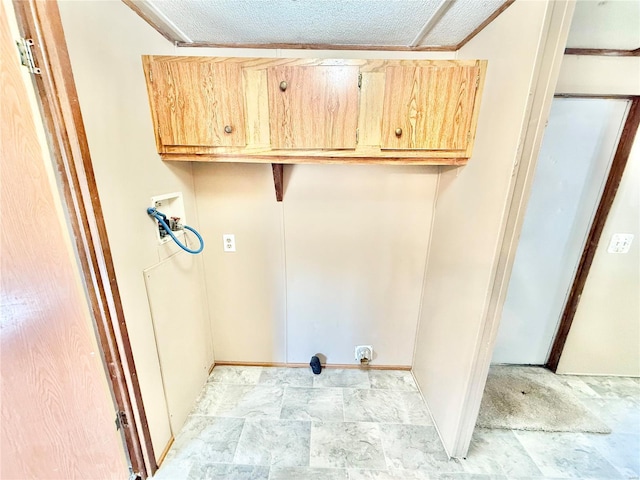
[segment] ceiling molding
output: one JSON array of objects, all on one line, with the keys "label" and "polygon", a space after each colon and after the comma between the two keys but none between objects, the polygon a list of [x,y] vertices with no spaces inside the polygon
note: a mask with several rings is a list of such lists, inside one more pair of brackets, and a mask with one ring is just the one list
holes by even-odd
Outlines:
[{"label": "ceiling molding", "polygon": [[430,46],[418,45],[446,13],[456,0],[443,0],[411,43],[411,45],[382,45],[307,43],[232,43],[194,42],[169,19],[146,0],[122,0],[122,2],[171,43],[179,47],[214,48],[284,49],[317,50],[347,50],[370,51],[436,52],[451,51],[456,51],[466,44],[510,6],[516,0],[507,0],[463,40],[459,44]]},{"label": "ceiling molding", "polygon": [[449,9],[452,5],[455,0],[442,0],[442,1],[433,14],[426,22],[422,28],[411,43],[409,47],[418,47],[425,37],[435,26]]},{"label": "ceiling molding", "polygon": [[508,0],[500,7],[482,23],[462,41],[453,48],[456,50],[458,50],[464,46],[502,13],[510,6],[516,1],[514,0]]},{"label": "ceiling molding", "polygon": [[121,0],[126,5],[167,40],[174,44],[181,42],[191,42],[191,39],[168,19],[165,15],[160,12],[150,3],[145,1],[127,0]]},{"label": "ceiling molding", "polygon": [[343,45],[339,44],[306,44],[298,43],[294,44],[282,43],[219,43],[197,42],[188,43],[186,42],[176,42],[176,46],[181,47],[221,48],[239,48],[262,49],[289,49],[312,50],[364,50],[387,51],[414,51],[418,52],[431,51],[455,51],[457,46],[419,46],[415,47],[407,46],[381,45],[372,45],[350,44]]},{"label": "ceiling molding", "polygon": [[640,48],[632,50],[608,49],[579,48],[566,48],[564,53],[567,55],[580,55],[603,56],[640,56]]}]

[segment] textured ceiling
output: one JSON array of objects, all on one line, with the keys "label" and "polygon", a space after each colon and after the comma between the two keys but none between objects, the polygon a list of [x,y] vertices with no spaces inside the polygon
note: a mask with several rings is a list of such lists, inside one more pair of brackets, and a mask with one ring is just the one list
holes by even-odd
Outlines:
[{"label": "textured ceiling", "polygon": [[619,0],[607,1],[579,0],[576,5],[568,40],[567,47],[575,48],[614,49],[632,50],[640,48],[640,0]]},{"label": "textured ceiling", "polygon": [[134,5],[148,17],[152,17],[157,26],[170,32],[168,36],[182,43],[233,44],[303,44],[404,47],[417,46],[444,46],[453,47],[459,44],[504,4],[506,0],[219,0],[133,0]]}]

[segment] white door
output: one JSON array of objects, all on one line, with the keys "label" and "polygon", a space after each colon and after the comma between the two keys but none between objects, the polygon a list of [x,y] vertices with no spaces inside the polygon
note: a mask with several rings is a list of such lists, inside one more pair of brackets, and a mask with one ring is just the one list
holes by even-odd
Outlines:
[{"label": "white door", "polygon": [[622,99],[555,98],[553,102],[536,169],[534,180],[516,256],[493,357],[493,363],[522,364],[544,364],[547,360],[593,217],[603,189],[630,103]]}]

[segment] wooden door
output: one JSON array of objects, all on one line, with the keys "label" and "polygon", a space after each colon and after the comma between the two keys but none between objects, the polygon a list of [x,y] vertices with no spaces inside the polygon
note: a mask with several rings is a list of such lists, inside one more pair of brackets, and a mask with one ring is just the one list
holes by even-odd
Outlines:
[{"label": "wooden door", "polygon": [[268,69],[268,89],[270,116],[271,144],[273,149],[354,149],[356,145],[356,133],[358,118],[358,82],[359,66],[276,66]]},{"label": "wooden door", "polygon": [[480,70],[475,66],[391,66],[386,68],[386,79],[382,125],[381,148],[388,149],[466,150],[471,138],[470,130],[474,104]]},{"label": "wooden door", "polygon": [[0,363],[1,383],[0,478],[13,479],[39,478],[54,479],[90,478],[95,479],[121,479],[129,476],[122,442],[114,424],[115,412],[84,292],[59,203],[52,176],[39,141],[14,41],[10,34],[4,7],[0,4],[0,125],[0,179],[0,203],[3,214],[0,232],[1,251],[0,262]]},{"label": "wooden door", "polygon": [[157,134],[161,145],[184,146],[245,146],[245,120],[242,75],[242,69],[238,63],[226,62],[215,62],[205,58],[195,57],[171,58],[151,57],[147,79],[153,113],[155,117]]}]

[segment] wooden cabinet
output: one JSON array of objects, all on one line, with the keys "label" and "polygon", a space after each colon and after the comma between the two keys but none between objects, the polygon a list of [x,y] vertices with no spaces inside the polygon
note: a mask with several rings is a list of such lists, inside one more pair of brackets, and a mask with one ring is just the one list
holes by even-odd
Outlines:
[{"label": "wooden cabinet", "polygon": [[277,164],[296,163],[383,163],[425,165],[463,165],[471,157],[486,61],[424,60],[288,59],[144,56],[143,59],[158,150],[164,160],[257,162]]},{"label": "wooden cabinet", "polygon": [[246,145],[245,134],[244,96],[242,86],[242,70],[240,64],[207,60],[202,57],[161,57],[146,64],[151,109],[154,120],[159,151],[164,152],[166,146],[225,146],[242,147]]},{"label": "wooden cabinet", "polygon": [[356,149],[359,92],[358,85],[359,68],[355,66],[278,66],[267,69],[270,118],[271,147],[275,149]]},{"label": "wooden cabinet", "polygon": [[458,66],[454,65],[438,66],[390,66],[386,68],[386,75],[382,124],[381,149],[453,150],[466,152],[471,139],[471,122],[480,75],[479,66]]}]

